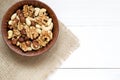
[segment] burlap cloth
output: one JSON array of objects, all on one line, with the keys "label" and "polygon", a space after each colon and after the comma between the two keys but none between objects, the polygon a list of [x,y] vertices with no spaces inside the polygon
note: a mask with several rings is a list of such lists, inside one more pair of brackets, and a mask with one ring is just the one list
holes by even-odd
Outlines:
[{"label": "burlap cloth", "polygon": [[[45,80],[47,77],[49,75],[57,68],[61,65],[61,61],[62,63],[72,52],[73,51],[79,46],[79,40],[63,25],[60,21],[59,23],[60,27],[60,31],[59,36],[55,45],[47,52],[46,53],[36,57],[23,57],[19,55],[17,55],[8,48],[4,42],[1,35],[1,31],[0,34],[0,80]],[[3,16],[5,12],[12,4],[16,2],[16,0],[0,0],[0,25]]]}]

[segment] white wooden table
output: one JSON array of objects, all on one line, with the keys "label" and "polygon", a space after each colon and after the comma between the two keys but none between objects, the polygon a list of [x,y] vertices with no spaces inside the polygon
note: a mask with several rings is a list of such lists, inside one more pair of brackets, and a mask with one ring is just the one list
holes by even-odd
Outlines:
[{"label": "white wooden table", "polygon": [[47,79],[50,80],[120,80],[120,0],[41,0],[50,6],[55,12],[59,20],[61,20],[75,35],[79,38],[80,42],[80,46],[63,64],[60,69],[56,69],[58,70]]}]

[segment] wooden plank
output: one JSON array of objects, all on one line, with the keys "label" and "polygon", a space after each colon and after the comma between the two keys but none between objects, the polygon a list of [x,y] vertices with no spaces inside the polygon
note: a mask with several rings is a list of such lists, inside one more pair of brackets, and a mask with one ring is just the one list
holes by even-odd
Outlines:
[{"label": "wooden plank", "polygon": [[85,70],[81,69],[63,69],[61,70],[57,70],[54,75],[52,75],[46,80],[120,80],[120,70],[93,70],[89,69],[91,70],[87,70],[83,69]]},{"label": "wooden plank", "polygon": [[119,38],[120,31],[120,27],[107,27],[103,26],[93,27],[88,26],[84,27],[77,27],[71,26],[73,27],[67,27],[79,38],[80,42],[80,47],[73,53],[72,54],[63,64],[61,67],[62,68],[120,68],[120,62],[119,64],[120,58],[119,59],[120,54],[120,36]]},{"label": "wooden plank", "polygon": [[118,0],[58,0],[60,1],[56,0],[51,0],[53,1],[46,0],[42,0],[45,2],[54,10],[60,20],[62,21],[67,25],[74,25],[72,24],[77,25],[119,25],[120,27],[120,1]]}]

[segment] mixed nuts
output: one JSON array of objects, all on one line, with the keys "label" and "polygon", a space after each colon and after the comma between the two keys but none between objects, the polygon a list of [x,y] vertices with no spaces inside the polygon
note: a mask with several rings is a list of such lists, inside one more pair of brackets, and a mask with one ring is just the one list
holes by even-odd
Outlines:
[{"label": "mixed nuts", "polygon": [[54,25],[52,21],[52,18],[49,17],[46,9],[45,8],[33,7],[32,5],[28,6],[30,5],[25,5],[24,4],[23,9],[21,9],[17,10],[11,17],[11,18],[8,22],[8,39],[12,41],[10,42],[14,45],[17,46],[23,50],[25,52],[35,50],[37,50],[43,47],[44,47],[52,40],[53,36],[52,29],[53,29],[53,25]]}]

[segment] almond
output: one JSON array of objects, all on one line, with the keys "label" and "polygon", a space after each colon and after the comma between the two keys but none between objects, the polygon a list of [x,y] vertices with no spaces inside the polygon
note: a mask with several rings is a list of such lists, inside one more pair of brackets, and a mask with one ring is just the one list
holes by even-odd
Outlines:
[{"label": "almond", "polygon": [[23,14],[24,13],[21,13],[18,15],[20,19],[21,24],[22,23],[26,22],[25,21],[25,18]]}]

